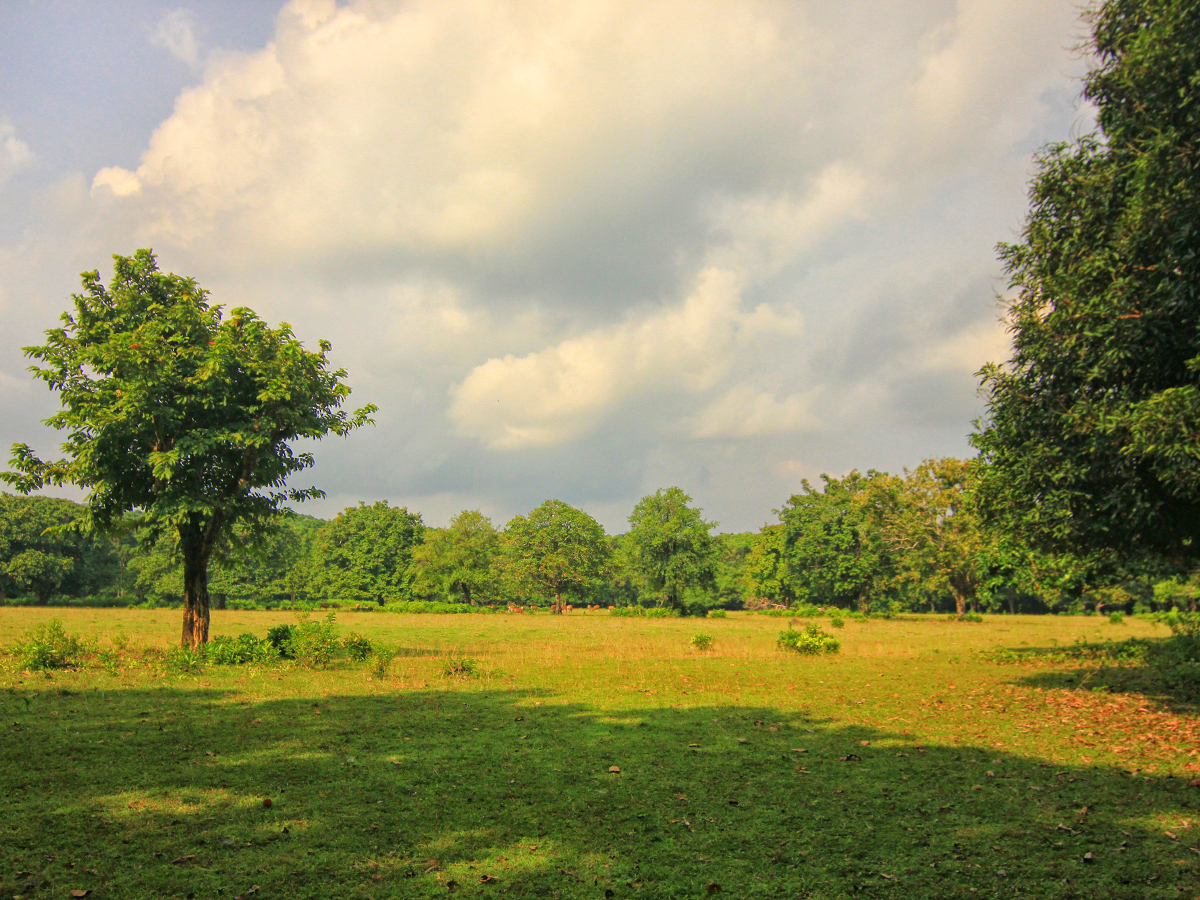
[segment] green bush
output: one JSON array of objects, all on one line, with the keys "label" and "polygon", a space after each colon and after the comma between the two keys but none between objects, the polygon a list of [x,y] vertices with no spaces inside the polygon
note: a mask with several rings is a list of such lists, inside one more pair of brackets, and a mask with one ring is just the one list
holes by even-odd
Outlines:
[{"label": "green bush", "polygon": [[386,676],[391,663],[398,654],[397,649],[376,647],[371,658],[371,671],[375,677],[382,678]]},{"label": "green bush", "polygon": [[335,614],[331,612],[322,621],[311,621],[306,614],[298,614],[299,621],[292,628],[292,633],[287,645],[291,656],[299,663],[308,668],[320,668],[328,665],[337,653],[339,643],[336,633]]},{"label": "green bush", "polygon": [[644,610],[640,607],[630,606],[624,607],[615,607],[609,611],[609,615],[620,617],[639,617],[644,614]]},{"label": "green bush", "polygon": [[981,623],[984,621],[982,615],[975,613],[967,612],[962,617],[960,621],[972,623]]},{"label": "green bush", "polygon": [[204,648],[200,647],[195,648],[189,647],[173,647],[167,653],[165,659],[168,672],[179,675],[196,673],[202,670],[206,660]]},{"label": "green bush", "polygon": [[225,635],[219,635],[212,638],[205,648],[205,657],[208,662],[218,665],[242,665],[252,663],[263,664],[279,658],[280,654],[275,644],[269,639],[260,639],[250,633],[244,633],[235,638]]},{"label": "green bush", "polygon": [[788,630],[780,633],[777,642],[777,648],[791,650],[805,655],[832,654],[840,651],[840,642],[826,633],[816,624],[809,624],[802,630],[796,630],[789,626]]},{"label": "green bush", "polygon": [[284,623],[271,627],[268,631],[266,640],[274,647],[278,656],[289,659],[294,658],[290,646],[293,636],[293,627],[289,624]]},{"label": "green bush", "polygon": [[16,645],[17,656],[24,668],[33,671],[79,668],[85,656],[92,648],[90,644],[77,636],[67,634],[61,621],[54,618],[48,623],[26,632],[24,640]]},{"label": "green bush", "polygon": [[1124,624],[1125,618],[1124,612],[1120,611],[1113,611],[1108,616],[1108,620],[1110,624],[1119,625]]},{"label": "green bush", "polygon": [[356,633],[352,633],[341,639],[341,645],[351,659],[357,661],[364,661],[373,655],[374,649],[368,638]]},{"label": "green bush", "polygon": [[696,633],[690,638],[690,643],[693,648],[698,651],[706,651],[712,648],[715,643],[715,636],[704,633]]},{"label": "green bush", "polygon": [[480,606],[474,606],[464,603],[452,603],[440,601],[390,601],[381,609],[386,612],[403,613],[463,614],[480,613],[493,613],[498,611],[492,607]]},{"label": "green bush", "polygon": [[707,614],[707,618],[727,618],[727,611],[724,609],[710,609]]},{"label": "green bush", "polygon": [[643,614],[647,618],[671,618],[678,617],[680,614],[678,610],[667,607],[654,607],[645,609]]},{"label": "green bush", "polygon": [[835,628],[845,628],[845,622],[839,615],[833,615],[830,620],[830,625]]}]

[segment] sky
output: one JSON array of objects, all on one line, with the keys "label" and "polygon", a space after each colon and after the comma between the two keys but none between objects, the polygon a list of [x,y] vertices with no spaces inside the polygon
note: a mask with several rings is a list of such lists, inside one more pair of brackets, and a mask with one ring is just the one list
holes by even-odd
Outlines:
[{"label": "sky", "polygon": [[310,348],[326,337],[353,390],[351,405],[377,404],[376,425],[315,444],[317,465],[296,481],[328,492],[302,511],[328,518],[356,502],[386,499],[442,526],[460,509],[480,509],[499,525],[553,497],[589,511],[612,533],[623,531],[636,500],[662,487],[681,486],[724,532],[758,530],[805,480],[870,468],[898,472],[931,457],[968,455],[972,421],[984,412],[977,370],[1009,355],[998,298],[1008,290],[995,245],[1019,238],[1038,148],[1091,131],[1093,111],[1079,98],[1085,33],[1075,0],[771,0],[336,0],[158,2],[154,0],[11,0],[0,6],[0,447],[23,441],[51,457],[63,437],[40,423],[56,409],[56,397],[28,375],[22,350],[55,326],[86,270],[111,278],[111,256],[153,247],[162,269],[194,277],[227,309],[247,305],[273,324],[286,320]]}]

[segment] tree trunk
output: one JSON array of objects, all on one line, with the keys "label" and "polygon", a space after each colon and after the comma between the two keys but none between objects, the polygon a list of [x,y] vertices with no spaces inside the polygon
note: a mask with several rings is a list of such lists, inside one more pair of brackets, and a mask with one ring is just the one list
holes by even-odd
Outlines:
[{"label": "tree trunk", "polygon": [[180,646],[194,648],[207,643],[209,634],[210,612],[207,576],[208,563],[210,554],[201,542],[197,541],[192,545],[184,545],[184,580],[185,602],[184,619]]},{"label": "tree trunk", "polygon": [[468,605],[474,605],[474,602],[472,598],[471,593],[470,586],[466,584],[462,584],[462,588],[465,600]]},{"label": "tree trunk", "polygon": [[552,608],[553,613],[561,615],[563,612],[560,597],[560,593],[555,593],[554,604]]},{"label": "tree trunk", "polygon": [[867,616],[869,613],[869,595],[867,592],[863,592],[860,596],[857,603],[860,613]]},{"label": "tree trunk", "polygon": [[953,594],[955,600],[957,616],[958,619],[963,619],[966,613],[966,597],[960,592],[954,591]]},{"label": "tree trunk", "polygon": [[1010,610],[1010,614],[1014,615],[1016,614],[1015,605],[1015,596],[1011,591],[1008,595],[1008,603]]}]

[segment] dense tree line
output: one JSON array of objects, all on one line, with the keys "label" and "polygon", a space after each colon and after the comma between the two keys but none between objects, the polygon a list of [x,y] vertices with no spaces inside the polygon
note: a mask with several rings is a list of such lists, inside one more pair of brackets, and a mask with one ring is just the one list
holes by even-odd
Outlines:
[{"label": "dense tree line", "polygon": [[[934,459],[901,476],[871,471],[804,485],[757,534],[718,534],[684,491],[674,486],[642,498],[629,518],[629,531],[612,537],[587,513],[554,499],[498,528],[478,510],[463,510],[444,528],[426,526],[419,513],[381,501],[349,507],[329,522],[292,513],[256,537],[235,531],[214,551],[208,588],[216,608],[301,605],[324,602],[371,607],[416,600],[483,606],[536,605],[560,612],[566,605],[661,606],[696,615],[717,607],[837,607],[866,613],[1004,611],[1010,612],[1095,611],[1196,605],[1200,584],[1194,577],[1162,578],[1157,569],[1123,571],[1122,577],[1097,580],[1084,559],[1016,549],[1003,530],[990,528],[979,510],[980,461]],[[140,542],[132,525],[120,535],[100,538],[74,528],[85,509],[67,500],[0,495],[0,588],[9,603],[85,602],[118,605],[178,605],[183,603],[184,573],[180,550],[166,535]]]}]

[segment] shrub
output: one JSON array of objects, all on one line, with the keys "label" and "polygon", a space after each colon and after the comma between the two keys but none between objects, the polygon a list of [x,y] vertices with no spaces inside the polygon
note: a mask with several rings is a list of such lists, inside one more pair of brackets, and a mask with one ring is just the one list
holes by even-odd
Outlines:
[{"label": "shrub", "polygon": [[1110,624],[1119,625],[1124,624],[1125,616],[1124,612],[1120,611],[1113,611],[1108,616],[1108,620]]},{"label": "shrub", "polygon": [[307,614],[300,614],[298,623],[292,627],[292,634],[287,644],[293,658],[302,665],[308,668],[319,668],[328,665],[335,655],[339,644],[336,634],[335,614],[330,612],[322,621],[312,621],[307,618]]},{"label": "shrub", "polygon": [[205,651],[199,647],[174,647],[167,652],[165,660],[168,671],[174,674],[189,674],[201,671],[205,662]]},{"label": "shrub", "polygon": [[645,611],[640,607],[628,606],[626,607],[615,607],[609,610],[609,615],[620,617],[639,617],[643,615]]},{"label": "shrub", "polygon": [[476,661],[468,658],[450,658],[445,661],[442,668],[442,677],[453,678],[478,678],[482,674]]},{"label": "shrub", "polygon": [[833,615],[830,620],[830,625],[835,628],[845,628],[845,622],[839,615]]},{"label": "shrub", "polygon": [[351,659],[357,661],[364,661],[373,655],[374,649],[369,639],[357,633],[352,633],[341,639],[341,645]]},{"label": "shrub", "polygon": [[838,653],[840,649],[840,642],[824,632],[818,625],[810,624],[802,630],[796,630],[789,626],[788,630],[780,633],[777,643],[778,648],[809,655]]},{"label": "shrub", "polygon": [[205,656],[207,661],[217,665],[242,665],[250,663],[265,663],[278,658],[280,654],[274,643],[269,639],[260,639],[250,633],[244,633],[235,638],[225,635],[218,635],[211,639],[205,650]]},{"label": "shrub", "polygon": [[820,611],[818,607],[810,603],[804,602],[796,602],[792,607],[790,611],[792,615],[803,617],[813,617],[819,615]]},{"label": "shrub", "polygon": [[680,616],[679,610],[667,607],[653,607],[644,610],[643,615],[647,618],[672,618]]},{"label": "shrub", "polygon": [[403,613],[465,614],[478,613],[493,613],[498,611],[492,607],[482,606],[474,606],[464,603],[452,603],[440,601],[390,601],[381,609],[386,612]]},{"label": "shrub", "polygon": [[54,619],[48,623],[26,632],[24,640],[16,645],[17,655],[24,668],[33,671],[77,668],[82,664],[83,658],[90,648],[86,642],[77,636],[67,634],[60,620]]},{"label": "shrub", "polygon": [[982,615],[975,613],[969,612],[962,615],[961,621],[972,623],[981,623],[984,621]]},{"label": "shrub", "polygon": [[707,614],[707,618],[727,618],[727,611],[724,609],[710,609]]},{"label": "shrub", "polygon": [[279,656],[289,659],[294,658],[290,647],[293,636],[293,626],[284,623],[271,627],[268,631],[266,639],[275,649]]},{"label": "shrub", "polygon": [[715,637],[709,634],[703,633],[696,633],[690,638],[690,643],[693,648],[698,651],[706,651],[712,648],[715,643]]}]

